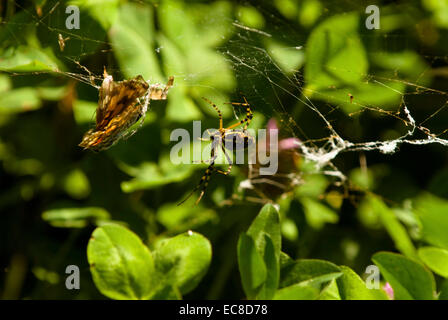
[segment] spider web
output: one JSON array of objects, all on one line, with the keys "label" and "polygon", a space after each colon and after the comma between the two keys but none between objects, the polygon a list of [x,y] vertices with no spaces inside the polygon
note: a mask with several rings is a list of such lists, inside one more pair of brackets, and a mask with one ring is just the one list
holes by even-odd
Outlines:
[{"label": "spider web", "polygon": [[[377,152],[387,155],[398,153],[403,145],[424,145],[435,144],[444,147],[448,146],[446,122],[433,120],[447,118],[447,94],[444,90],[443,80],[437,83],[438,72],[446,63],[447,57],[416,53],[426,65],[415,77],[404,77],[398,64],[388,76],[371,68],[366,73],[357,73],[367,87],[381,87],[399,97],[385,108],[379,103],[366,102],[351,93],[353,88],[347,88],[345,83],[332,85],[332,90],[307,88],[303,65],[297,69],[281,66],[280,61],[275,55],[260,44],[269,41],[279,41],[283,47],[279,50],[301,52],[309,50],[307,39],[302,36],[277,13],[267,12],[265,6],[255,6],[258,10],[271,19],[265,24],[273,26],[274,33],[245,26],[241,21],[232,21],[238,35],[221,51],[232,65],[237,77],[241,77],[242,91],[250,95],[249,99],[262,109],[264,115],[280,119],[283,130],[287,131],[289,136],[298,138],[296,146],[302,156],[314,163],[316,171],[335,178],[344,183],[347,179],[346,173],[333,163],[343,153]],[[343,126],[358,122],[366,114],[384,131],[389,126],[395,130],[396,137],[388,139],[381,139],[377,136],[370,139],[349,136]],[[399,52],[414,49],[406,46],[410,36],[406,34],[390,34],[384,33],[376,36],[385,43],[392,44],[392,48],[380,48]],[[346,14],[340,8],[362,11],[365,6],[348,1],[340,5],[329,5],[328,10],[333,9],[332,13]],[[340,67],[329,67],[333,73],[346,72],[358,72]],[[301,121],[316,124],[317,130],[306,129],[301,125]],[[298,106],[304,111],[297,116],[291,112],[291,105]],[[331,94],[339,89],[345,89],[346,93],[345,98]],[[361,39],[371,37],[366,30],[364,34],[359,34]],[[391,6],[387,9],[402,10],[404,6]],[[350,104],[354,106],[350,112],[343,108]],[[434,104],[430,105],[424,102],[428,96]],[[251,184],[246,181],[244,187],[252,188]],[[394,88],[394,84],[401,86],[402,90]],[[360,15],[363,20],[368,15]],[[434,88],[430,85],[435,85],[441,88]],[[429,76],[430,80],[424,81]]]},{"label": "spider web", "polygon": [[[361,97],[352,92],[353,88],[341,82],[329,88],[312,88],[307,81],[305,60],[311,50],[307,36],[295,29],[295,23],[281,14],[270,2],[254,4],[241,1],[239,8],[252,7],[259,11],[266,21],[264,27],[257,28],[227,15],[218,17],[226,22],[228,39],[217,46],[215,52],[223,57],[237,80],[236,97],[241,91],[257,112],[267,119],[274,117],[280,121],[279,126],[284,136],[297,138],[296,147],[304,158],[315,164],[315,169],[342,182],[347,179],[345,172],[333,163],[341,154],[351,152],[379,152],[385,154],[396,154],[403,145],[422,145],[435,144],[448,147],[448,129],[441,119],[447,119],[447,96],[443,82],[437,83],[438,76],[442,77],[448,56],[413,52],[425,63],[425,68],[415,77],[404,76],[399,65],[389,73],[379,72],[373,68],[367,68],[366,73],[338,66],[327,66],[333,74],[349,72],[355,74],[366,87],[380,88],[397,97],[385,107],[380,103],[365,102]],[[55,55],[63,62],[64,66],[55,65],[51,71],[26,72],[6,71],[10,77],[27,77],[64,75],[98,89],[98,81],[102,80],[103,65],[96,61],[111,61],[107,71],[117,79],[126,77],[127,72],[118,67],[111,57],[130,48],[118,47],[109,41],[106,32],[86,36],[62,27],[67,16],[64,11],[67,4],[60,1],[46,2],[43,6],[15,1],[16,10],[21,11],[23,18],[12,21],[2,21],[1,27],[10,47],[17,46],[23,43],[22,32],[29,28],[38,27],[37,37],[42,48],[52,47]],[[186,72],[174,69],[174,77],[183,79],[181,86],[190,88],[203,87],[220,96],[227,97],[218,86],[204,84],[196,79],[207,76],[214,67],[205,65],[198,71],[190,70]],[[378,130],[370,136],[354,136],[345,128],[355,123],[359,124],[365,119],[373,121],[378,128],[394,130],[394,138],[381,138]],[[361,17],[364,6],[356,1],[345,1],[337,5],[323,1],[321,21],[337,13],[341,14],[357,11]],[[388,43],[406,42],[410,35],[404,34],[393,35],[383,32],[375,37]],[[286,57],[295,56],[296,64],[282,65],[282,57],[277,55],[275,51],[286,53]],[[59,34],[67,45],[64,51],[57,45]],[[164,52],[164,46],[153,48],[157,57]],[[363,41],[371,36],[366,31],[357,35]],[[389,5],[385,10],[402,10],[402,6]],[[137,3],[152,6],[157,10],[157,6],[141,1]],[[205,20],[213,20],[217,17],[205,16]],[[345,99],[338,93],[345,89]],[[196,37],[202,36],[198,27]],[[430,106],[424,103],[429,96]],[[190,11],[199,11],[192,5]],[[394,85],[398,85],[403,90],[398,90]]]}]

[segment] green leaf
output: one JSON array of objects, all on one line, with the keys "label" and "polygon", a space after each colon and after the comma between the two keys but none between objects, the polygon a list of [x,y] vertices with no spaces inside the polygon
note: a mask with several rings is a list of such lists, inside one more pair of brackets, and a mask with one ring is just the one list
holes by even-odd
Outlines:
[{"label": "green leaf", "polygon": [[177,122],[188,122],[199,119],[203,116],[194,102],[180,90],[173,89],[175,90],[170,91],[170,95],[168,101],[166,109],[166,119],[170,121]]},{"label": "green leaf", "polygon": [[[277,291],[274,299],[290,299],[307,300],[320,298],[327,299],[337,299],[338,295],[336,285],[336,292],[333,292],[332,288],[325,287],[321,294],[320,290],[325,283],[331,283],[342,275],[341,269],[333,263],[321,260],[314,260],[302,259],[294,261],[282,253],[281,283],[280,284],[281,289]],[[324,293],[325,289],[328,292]]]},{"label": "green leaf", "polygon": [[[232,70],[232,66],[222,56],[213,49],[202,49],[196,48],[196,50],[189,51],[186,62],[187,63],[189,72],[195,75],[194,79],[196,84],[206,86],[206,88],[193,88],[196,97],[198,98],[203,94],[216,103],[216,99],[213,99],[213,96],[208,93],[211,92],[216,95],[216,90],[212,90],[209,88],[218,88],[224,91],[229,91],[234,90],[236,83]],[[216,77],[216,73],[221,76]],[[202,63],[198,63],[199,60]]]},{"label": "green leaf", "polygon": [[[347,113],[354,112],[365,106],[376,107],[380,104],[382,108],[395,107],[400,102],[406,85],[396,81],[387,81],[383,83],[369,82],[367,77],[369,66],[366,52],[358,34],[360,19],[355,12],[330,17],[312,31],[306,46],[305,83],[308,83],[303,92],[308,96],[335,104]],[[386,72],[380,76],[384,78],[393,78],[392,72]],[[353,102],[349,96],[354,96]]]},{"label": "green leaf", "polygon": [[156,280],[154,276],[155,272],[153,259],[150,251],[142,242],[139,237],[127,229],[118,225],[111,224],[95,229],[88,244],[87,251],[87,255],[90,268],[94,282],[99,291],[106,296],[113,299],[146,299],[150,298]]},{"label": "green leaf", "polygon": [[310,0],[304,0],[302,4],[301,5],[301,9],[299,12],[299,19],[300,23],[306,27],[308,27],[314,24],[317,19],[321,16],[324,10],[324,8],[320,1]]},{"label": "green leaf", "polygon": [[281,273],[283,273],[285,268],[287,268],[294,264],[296,262],[285,253],[281,251],[280,254],[280,265]]},{"label": "green leaf", "polygon": [[[271,299],[275,293],[279,282],[280,267],[281,239],[279,214],[276,208],[269,203],[263,207],[258,215],[254,220],[245,235],[240,236],[240,241],[238,245],[238,254],[240,265],[240,271],[244,289],[248,298]],[[247,275],[251,278],[246,279]]]},{"label": "green leaf", "polygon": [[415,206],[415,211],[421,220],[422,228],[422,236],[425,241],[435,246],[448,249],[448,215],[446,214],[448,211],[448,201],[429,194],[424,194],[417,199]]},{"label": "green leaf", "polygon": [[321,291],[319,298],[319,300],[341,300],[341,299],[338,288],[336,279],[332,279],[328,285]]},{"label": "green leaf", "polygon": [[263,257],[266,244],[265,237],[266,233],[270,237],[273,243],[276,256],[278,260],[280,256],[281,244],[280,218],[277,210],[274,206],[270,204],[265,204],[258,215],[254,220],[248,230],[247,235],[251,236],[255,243],[257,250]]},{"label": "green leaf", "polygon": [[307,42],[306,49],[305,82],[314,89],[327,88],[330,86],[337,86],[341,84],[358,84],[362,79],[363,75],[367,73],[368,69],[368,63],[365,51],[357,33],[359,22],[359,18],[357,14],[349,13],[350,14],[336,15],[329,18],[313,30]]},{"label": "green leaf", "polygon": [[309,259],[302,259],[295,261],[291,261],[287,264],[282,267],[281,272],[281,276],[280,287],[286,287],[296,283],[307,282],[318,282],[321,280],[330,281],[334,277],[340,274],[341,270],[338,266],[332,263],[323,260]]},{"label": "green leaf", "polygon": [[37,90],[39,97],[42,99],[53,101],[57,101],[61,100],[65,96],[66,96],[68,91],[66,86],[41,86],[43,87],[38,87]]},{"label": "green leaf", "polygon": [[431,270],[440,275],[448,279],[448,250],[443,249],[435,247],[423,247],[418,249],[418,254],[421,259]]},{"label": "green leaf", "polygon": [[8,75],[4,74],[0,74],[0,93],[3,93],[11,89],[12,85],[12,81],[10,77]]},{"label": "green leaf", "polygon": [[94,102],[77,99],[76,99],[73,104],[73,109],[74,117],[77,123],[79,124],[88,123],[92,123],[93,126],[93,124],[95,120],[95,112],[98,105],[98,104]]},{"label": "green leaf", "polygon": [[383,277],[389,282],[394,291],[394,298],[397,300],[409,300],[413,299],[420,300],[430,300],[434,299],[435,285],[435,281],[432,273],[425,269],[424,266],[417,262],[398,254],[386,252],[380,252],[373,255],[372,260],[379,268]]},{"label": "green leaf", "polygon": [[165,239],[158,243],[154,251],[154,258],[157,271],[173,286],[179,289],[183,295],[194,289],[206,273],[211,261],[212,251],[210,242],[203,236],[197,233],[188,232],[172,238]]},{"label": "green leaf", "polygon": [[351,268],[344,266],[340,266],[343,273],[341,277],[336,280],[339,290],[340,296],[342,300],[387,300],[387,296],[382,290],[378,289],[371,289],[367,288],[366,284]]},{"label": "green leaf", "polygon": [[[286,300],[287,295],[293,296],[297,294],[297,299],[316,299],[320,295],[320,299],[340,299],[336,286],[336,292],[327,286],[320,292],[322,288],[326,283],[330,283],[342,275],[341,269],[335,264],[322,260],[302,259],[295,261],[283,254],[281,261],[281,275],[280,288],[273,299],[278,299],[282,296],[284,296]],[[300,294],[304,294],[304,298],[299,298]],[[288,288],[288,290],[283,291],[281,290]],[[312,287],[314,289],[308,289]]]},{"label": "green leaf", "polygon": [[350,171],[350,175],[349,178],[351,183],[355,186],[363,189],[370,190],[374,187],[376,181],[375,180],[374,172],[372,170],[368,169],[355,168]]},{"label": "green leaf", "polygon": [[123,192],[130,193],[138,190],[151,189],[170,183],[181,181],[190,176],[192,168],[190,165],[177,165],[177,169],[173,168],[168,168],[171,170],[165,170],[154,163],[146,162],[142,162],[138,167],[134,167],[121,163],[119,165],[122,170],[128,174],[135,177],[128,181],[122,181],[121,186]]},{"label": "green leaf", "polygon": [[448,17],[447,15],[448,5],[445,1],[425,0],[427,1],[422,1],[422,5],[426,10],[431,12],[431,22],[434,23],[441,28],[445,28],[444,29],[448,28]]},{"label": "green leaf", "polygon": [[193,207],[189,206],[179,206],[175,203],[167,203],[167,204],[160,206],[157,212],[157,221],[161,223],[163,226],[172,231],[176,230],[183,230],[180,232],[186,231],[207,223],[214,223],[219,219],[215,211],[198,206]]},{"label": "green leaf", "polygon": [[120,1],[118,0],[97,0],[93,1],[85,0],[71,0],[69,3],[77,6],[88,11],[90,15],[98,21],[106,31],[110,26],[117,18],[117,11]]},{"label": "green leaf", "polygon": [[[370,106],[376,109],[379,105],[386,110],[393,110],[400,101],[405,90],[406,86],[404,83],[393,81],[385,81],[380,83],[364,81],[356,85],[356,87],[344,88],[339,90],[327,91],[326,96],[336,103],[342,106],[346,112],[354,112],[365,106]],[[350,102],[349,93],[353,96],[353,102]],[[386,78],[393,76],[389,74],[386,74],[382,76]]]},{"label": "green leaf", "polygon": [[267,276],[267,269],[262,257],[258,252],[253,239],[246,234],[241,234],[239,238],[237,249],[238,255],[238,262],[243,288],[248,299],[252,299],[255,298]]},{"label": "green leaf", "polygon": [[141,74],[145,80],[165,82],[161,75],[160,69],[155,52],[153,43],[154,35],[154,30],[151,7],[133,3],[128,3],[121,6],[119,10],[118,17],[108,33],[113,49],[122,71],[126,78],[130,78]]},{"label": "green leaf", "polygon": [[196,3],[194,5],[188,4],[186,8],[190,19],[194,21],[196,26],[196,30],[195,34],[201,34],[200,38],[195,38],[198,40],[198,45],[203,45],[211,48],[215,48],[221,46],[226,43],[231,35],[234,33],[234,28],[232,28],[234,13],[234,7],[231,2],[223,1],[215,1],[217,2],[205,3],[202,4]]},{"label": "green leaf", "polygon": [[0,54],[0,70],[5,71],[25,72],[46,71],[54,71],[58,69],[58,64],[56,59],[51,51],[33,47],[31,46],[19,46],[15,48],[12,47]]},{"label": "green leaf", "polygon": [[393,240],[397,249],[402,253],[408,257],[413,258],[418,258],[416,250],[405,228],[398,220],[393,211],[386,206],[380,198],[372,196],[367,196],[365,206],[362,206],[363,210],[371,210],[375,212],[379,217],[384,227],[387,231]]},{"label": "green leaf", "polygon": [[306,197],[304,197],[299,199],[304,208],[305,216],[309,225],[316,229],[320,229],[327,223],[337,223],[339,217],[337,213],[325,205],[316,200]]},{"label": "green leaf", "polygon": [[297,48],[278,43],[271,40],[267,42],[267,50],[269,54],[284,72],[288,74],[292,74],[297,71],[301,67],[304,62],[305,58],[304,52]]},{"label": "green leaf", "polygon": [[280,275],[279,260],[276,254],[273,242],[270,237],[270,236],[266,234],[265,239],[266,246],[264,252],[264,263],[266,267],[267,272],[265,281],[263,286],[261,290],[257,295],[257,299],[264,300],[272,299],[278,287]]},{"label": "green leaf", "polygon": [[[209,4],[189,4],[178,1],[167,1],[162,2],[157,12],[161,28],[164,34],[172,40],[181,50],[187,56],[194,51],[203,51],[207,48],[214,48],[220,45],[227,40],[233,31],[232,25],[232,7],[230,3],[222,2],[217,2]],[[202,36],[197,37],[198,33]]]},{"label": "green leaf", "polygon": [[238,18],[238,20],[242,22],[242,24],[251,28],[260,29],[264,27],[265,23],[265,21],[263,15],[255,8],[251,6],[238,6],[236,15]]},{"label": "green leaf", "polygon": [[[295,188],[295,195],[298,197],[306,197],[317,198],[324,193],[329,184],[329,181],[323,175],[319,174],[306,174],[304,177],[305,183],[301,184]],[[308,170],[304,167],[308,164],[302,164],[302,170]]]},{"label": "green leaf", "polygon": [[151,300],[181,300],[182,296],[178,288],[177,288],[169,283],[169,281],[164,281],[162,280],[155,289],[155,291],[151,297]]},{"label": "green leaf", "polygon": [[196,32],[194,23],[185,8],[183,3],[178,1],[163,1],[157,11],[160,24],[163,33],[176,42],[176,45],[180,47],[183,52],[187,52],[195,47],[199,41],[195,38]]},{"label": "green leaf", "polygon": [[76,199],[82,199],[88,196],[90,192],[90,186],[89,181],[87,177],[83,171],[78,169],[76,169],[71,171],[65,176],[64,181],[64,188],[67,193],[72,197]]},{"label": "green leaf", "polygon": [[300,10],[299,9],[298,2],[293,0],[276,0],[273,2],[278,11],[284,16],[289,19],[292,19],[296,17]]},{"label": "green leaf", "polygon": [[68,208],[54,209],[46,211],[42,213],[42,219],[47,222],[51,225],[55,227],[76,228],[82,228],[86,226],[91,222],[98,224],[102,222],[106,221],[110,219],[110,215],[105,209],[97,207],[85,207],[81,208]]},{"label": "green leaf", "polygon": [[296,284],[291,286],[280,289],[275,293],[274,300],[316,300],[319,296],[319,289],[309,285],[301,284]]},{"label": "green leaf", "polygon": [[32,43],[35,44],[36,40],[35,32],[36,28],[35,24],[29,23],[35,17],[32,11],[28,10],[20,10],[17,12],[8,18],[7,17],[8,25],[9,26],[0,28],[0,44],[2,49],[12,47],[18,44]]},{"label": "green leaf", "polygon": [[[217,91],[206,88],[218,88],[222,90],[233,90],[236,85],[232,69],[228,62],[215,50],[215,46],[225,40],[228,36],[229,30],[233,30],[229,26],[231,8],[225,3],[218,3],[210,5],[199,11],[188,10],[187,6],[178,1],[164,1],[157,10],[160,24],[165,37],[160,38],[162,47],[161,52],[163,57],[167,59],[166,73],[171,70],[177,73],[182,72],[193,75],[197,87],[191,89],[193,95],[197,97],[206,96],[216,102],[209,93],[210,90],[215,96]],[[189,114],[194,112],[192,106],[187,104]],[[217,16],[210,18],[211,12],[217,12]],[[207,14],[194,15],[201,11]],[[201,34],[199,38],[194,35]],[[221,75],[216,78],[216,74]]]},{"label": "green leaf", "polygon": [[408,50],[398,52],[388,52],[382,51],[378,53],[374,53],[371,55],[373,63],[384,69],[392,70],[399,76],[413,82],[417,82],[416,84],[423,86],[429,85],[431,79],[430,74],[426,72],[428,66],[424,58],[415,52]]},{"label": "green leaf", "polygon": [[39,99],[38,92],[35,88],[27,87],[23,87],[11,91],[3,92],[0,96],[0,113],[4,114],[25,112],[35,110],[41,107],[41,100]]},{"label": "green leaf", "polygon": [[296,224],[292,219],[288,218],[284,218],[282,221],[281,226],[281,232],[284,238],[285,238],[292,242],[296,242],[297,241],[299,236],[299,232]]}]

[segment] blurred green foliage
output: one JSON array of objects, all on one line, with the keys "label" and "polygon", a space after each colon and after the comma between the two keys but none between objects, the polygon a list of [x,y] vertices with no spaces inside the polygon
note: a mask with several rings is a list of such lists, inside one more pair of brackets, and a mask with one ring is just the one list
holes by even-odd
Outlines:
[{"label": "blurred green foliage", "polygon": [[[145,1],[48,1],[3,2],[0,7],[0,298],[6,299],[220,299],[388,299],[384,290],[365,287],[366,266],[377,265],[385,282],[393,288],[395,299],[448,299],[448,219],[447,148],[441,145],[403,146],[392,156],[377,152],[341,153],[333,162],[349,178],[341,184],[298,154],[298,162],[282,154],[283,174],[296,174],[299,184],[288,180],[283,191],[262,184],[256,195],[241,187],[248,178],[247,166],[234,167],[229,176],[214,175],[202,201],[194,207],[195,195],[182,206],[176,206],[196,185],[207,166],[171,163],[171,130],[184,127],[192,135],[192,120],[201,120],[202,130],[218,126],[216,112],[200,97],[206,97],[222,108],[225,123],[233,124],[244,111],[222,103],[247,98],[254,109],[253,129],[264,128],[271,117],[280,122],[280,138],[316,139],[316,145],[329,135],[327,126],[309,106],[317,108],[344,139],[356,142],[396,139],[410,130],[402,120],[405,105],[416,121],[446,140],[447,43],[448,7],[438,1],[416,0],[398,4],[388,1],[376,1],[381,13],[381,29],[368,31],[364,25],[366,4],[358,1],[282,0],[256,2],[151,0]],[[171,74],[176,79],[166,101],[153,101],[144,124],[137,134],[104,152],[96,154],[77,147],[83,133],[92,127],[99,92],[91,82],[100,85],[104,66],[116,81],[142,75],[147,81],[164,83]],[[64,286],[67,264],[81,267],[81,290],[67,290]],[[81,29],[66,29],[66,6],[79,6]]]}]

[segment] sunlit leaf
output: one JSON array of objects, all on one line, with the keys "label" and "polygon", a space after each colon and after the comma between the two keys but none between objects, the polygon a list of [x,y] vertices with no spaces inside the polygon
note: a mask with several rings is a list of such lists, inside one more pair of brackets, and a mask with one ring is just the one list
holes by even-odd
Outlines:
[{"label": "sunlit leaf", "polygon": [[398,220],[393,211],[386,206],[378,197],[369,196],[366,201],[362,208],[364,211],[370,210],[374,211],[379,217],[385,229],[386,229],[393,240],[398,250],[400,250],[404,254],[409,257],[417,258],[417,253],[415,248],[405,228]]},{"label": "sunlit leaf", "polygon": [[120,2],[119,0],[97,0],[93,1],[83,0],[71,0],[68,2],[72,5],[75,5],[89,12],[91,16],[95,18],[101,25],[106,31],[110,26],[117,18],[117,12],[118,6]]},{"label": "sunlit leaf", "polygon": [[335,211],[323,204],[311,198],[306,197],[300,199],[301,202],[304,208],[305,215],[308,223],[313,227],[317,229],[322,228],[325,223],[336,223],[339,219],[339,217]]},{"label": "sunlit leaf", "polygon": [[321,291],[319,298],[319,300],[341,300],[341,299],[338,288],[336,279],[332,279],[328,285]]},{"label": "sunlit leaf", "polygon": [[78,169],[75,169],[68,173],[64,180],[64,188],[68,194],[72,197],[76,199],[80,199],[84,198],[89,195],[90,191],[90,186],[89,181],[87,177],[84,172]]},{"label": "sunlit leaf", "polygon": [[417,262],[398,254],[386,252],[380,252],[373,255],[372,260],[379,268],[381,272],[381,274],[392,287],[394,291],[394,298],[398,300],[430,300],[434,299],[435,287],[435,281],[432,273],[425,269],[424,266]]},{"label": "sunlit leaf", "polygon": [[283,266],[281,270],[281,278],[280,287],[285,287],[290,286],[296,283],[311,283],[318,284],[327,282],[341,275],[341,271],[339,267],[333,263],[321,260],[305,259],[300,259],[296,261],[291,261],[286,265]]},{"label": "sunlit leaf", "polygon": [[263,286],[260,291],[257,295],[257,299],[265,300],[273,298],[276,293],[278,287],[280,275],[280,271],[278,257],[276,254],[273,242],[269,235],[265,235],[265,241],[266,245],[265,247],[263,260],[267,270],[266,279]]},{"label": "sunlit leaf", "polygon": [[157,280],[155,277],[155,269],[152,255],[148,248],[143,244],[139,237],[127,229],[121,226],[111,224],[95,229],[89,242],[87,249],[87,255],[93,279],[97,288],[106,296],[113,299],[149,299],[153,289]]},{"label": "sunlit leaf", "polygon": [[53,71],[58,69],[57,61],[51,51],[31,47],[19,46],[15,48],[11,48],[0,54],[0,70],[5,71],[27,72],[42,71]]},{"label": "sunlit leaf", "polygon": [[277,259],[279,259],[280,252],[281,248],[281,236],[280,229],[279,216],[278,212],[276,208],[270,204],[266,204],[252,223],[246,234],[253,238],[258,251],[264,256],[264,253],[266,242],[265,234],[269,235],[272,241]]},{"label": "sunlit leaf", "polygon": [[418,249],[418,254],[421,259],[431,270],[440,275],[448,279],[448,250],[435,247],[423,247]]},{"label": "sunlit leaf", "polygon": [[78,124],[87,123],[91,123],[93,126],[95,119],[95,111],[97,107],[97,103],[78,99],[74,102],[73,109],[75,119]]},{"label": "sunlit leaf", "polygon": [[298,70],[304,62],[305,58],[305,54],[300,47],[292,47],[288,46],[272,41],[267,41],[267,49],[269,53],[273,58],[276,63],[280,66],[282,70],[288,74],[292,74]]},{"label": "sunlit leaf", "polygon": [[255,298],[266,278],[267,274],[267,269],[262,257],[257,250],[253,239],[249,236],[245,234],[241,234],[238,243],[238,262],[243,288],[248,298],[251,299]]},{"label": "sunlit leaf", "polygon": [[138,190],[154,188],[163,185],[174,182],[182,181],[189,176],[192,169],[190,165],[178,165],[177,170],[163,171],[154,163],[145,163],[136,168],[132,168],[123,164],[121,166],[127,173],[135,177],[131,180],[122,182],[121,187],[124,192],[132,192]]},{"label": "sunlit leaf", "polygon": [[0,113],[16,113],[30,111],[37,109],[41,107],[41,100],[39,99],[38,92],[35,88],[28,87],[24,87],[2,93],[0,96]]},{"label": "sunlit leaf", "polygon": [[106,221],[110,219],[110,215],[105,209],[97,207],[85,207],[81,208],[67,208],[53,209],[46,211],[42,214],[42,219],[46,221],[55,227],[80,228],[84,227],[90,223],[98,224],[102,222]]},{"label": "sunlit leaf", "polygon": [[371,289],[367,288],[366,284],[351,268],[344,266],[340,266],[343,273],[341,277],[336,280],[339,290],[340,296],[342,300],[387,300],[387,297],[385,293],[379,289]]},{"label": "sunlit leaf", "polygon": [[262,14],[255,8],[251,6],[240,6],[239,5],[238,10],[236,15],[243,25],[253,28],[259,29],[263,27],[265,23],[265,21]]},{"label": "sunlit leaf", "polygon": [[422,233],[423,239],[432,245],[448,249],[448,215],[446,214],[448,211],[448,201],[429,194],[424,194],[417,199],[415,206],[415,211],[421,222],[422,226]]},{"label": "sunlit leaf", "polygon": [[296,284],[280,289],[275,293],[274,300],[314,300],[318,298],[319,294],[319,290],[313,286],[302,284]]},{"label": "sunlit leaf", "polygon": [[330,17],[312,31],[306,46],[306,58],[305,79],[309,87],[316,89],[326,88],[330,86],[337,86],[342,83],[356,85],[362,80],[363,76],[368,71],[368,63],[365,51],[360,39],[357,33],[359,20],[357,14],[349,13],[350,14],[337,15]]},{"label": "sunlit leaf", "polygon": [[169,239],[165,239],[158,243],[154,251],[154,259],[157,271],[164,277],[168,278],[169,283],[179,289],[182,294],[188,293],[196,287],[207,271],[211,261],[212,251],[210,242],[203,236],[197,233],[188,232]]},{"label": "sunlit leaf", "polygon": [[167,82],[161,75],[160,69],[154,49],[153,38],[153,25],[152,12],[151,7],[128,3],[120,7],[117,20],[112,26],[108,34],[114,49],[114,52],[119,63],[122,71],[127,78],[134,77],[141,74],[145,80],[151,80],[151,82]]}]

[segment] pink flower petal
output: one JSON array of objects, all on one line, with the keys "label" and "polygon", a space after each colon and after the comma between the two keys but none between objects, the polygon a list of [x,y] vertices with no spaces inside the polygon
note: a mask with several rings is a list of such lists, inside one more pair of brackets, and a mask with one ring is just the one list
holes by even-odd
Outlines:
[{"label": "pink flower petal", "polygon": [[382,289],[385,291],[390,300],[393,300],[394,298],[394,293],[393,289],[387,281],[386,283],[383,287]]},{"label": "pink flower petal", "polygon": [[299,139],[295,138],[287,138],[279,141],[279,150],[286,150],[291,149],[298,148],[298,144],[300,141]]}]

